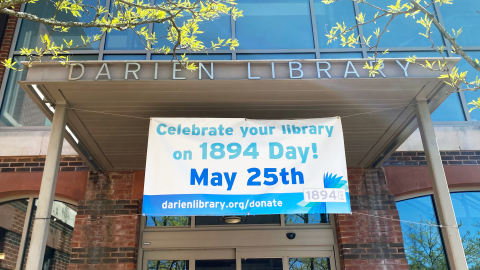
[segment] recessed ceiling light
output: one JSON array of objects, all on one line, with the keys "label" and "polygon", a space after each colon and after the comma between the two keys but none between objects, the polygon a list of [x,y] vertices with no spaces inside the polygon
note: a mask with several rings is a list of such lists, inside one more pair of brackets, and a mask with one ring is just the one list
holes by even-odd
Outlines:
[{"label": "recessed ceiling light", "polygon": [[44,100],[44,96],[40,90],[39,89],[37,85],[36,84],[32,84],[32,87],[40,98],[42,100]]},{"label": "recessed ceiling light", "polygon": [[67,125],[66,128],[67,131],[78,145],[79,141],[78,139],[73,133]]},{"label": "recessed ceiling light", "polygon": [[238,216],[225,216],[224,219],[225,223],[234,224],[240,223],[242,221],[242,217]]},{"label": "recessed ceiling light", "polygon": [[51,103],[45,103],[45,104],[49,109],[50,111],[54,113],[55,111],[55,110],[51,105]]}]

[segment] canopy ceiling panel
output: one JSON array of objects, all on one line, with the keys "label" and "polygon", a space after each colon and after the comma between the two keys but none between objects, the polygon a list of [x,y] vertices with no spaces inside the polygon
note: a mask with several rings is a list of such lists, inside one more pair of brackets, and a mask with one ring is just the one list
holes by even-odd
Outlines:
[{"label": "canopy ceiling panel", "polygon": [[[74,148],[89,161],[89,165],[93,168],[108,170],[141,170],[145,168],[149,121],[149,117],[202,117],[225,118],[276,119],[315,118],[341,116],[343,125],[347,160],[349,167],[378,165],[416,129],[414,106],[417,98],[427,98],[432,111],[442,103],[452,89],[438,78],[438,72],[429,71],[413,64],[408,67],[408,79],[405,72],[405,62],[397,63],[395,59],[385,59],[385,77],[369,78],[363,67],[365,60],[329,60],[331,80],[323,70],[322,79],[318,79],[318,70],[315,61],[294,60],[302,65],[303,78],[291,79],[300,74],[296,69],[290,76],[289,61],[250,61],[214,61],[215,78],[211,79],[205,71],[211,72],[209,61],[204,61],[203,79],[199,79],[199,73],[181,70],[181,66],[170,62],[121,62],[105,62],[101,61],[79,62],[83,68],[82,77],[77,80],[69,80],[69,70],[56,63],[38,63],[29,69],[27,80],[19,83],[51,120],[53,114],[44,103],[66,103],[69,108],[68,125],[78,139],[78,144],[71,136],[67,137]],[[105,75],[98,76],[106,63],[112,80],[108,80]],[[250,64],[256,67],[251,69],[259,79],[248,79],[248,68]],[[142,68],[136,73],[138,80],[125,70],[135,70],[137,66]],[[72,77],[79,77],[79,66],[72,68]],[[43,100],[35,91],[35,86],[46,96]],[[449,59],[449,66],[455,65],[459,59]],[[352,63],[358,75],[354,74],[348,62]],[[172,80],[174,74],[185,80]],[[157,80],[153,79],[155,71],[159,74]],[[273,64],[277,74],[273,77]],[[350,71],[345,79],[345,71]]]}]

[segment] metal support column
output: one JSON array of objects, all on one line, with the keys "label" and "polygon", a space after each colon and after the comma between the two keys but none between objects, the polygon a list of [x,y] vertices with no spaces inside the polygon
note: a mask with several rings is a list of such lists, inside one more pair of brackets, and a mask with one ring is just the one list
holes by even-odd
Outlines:
[{"label": "metal support column", "polygon": [[428,105],[426,99],[418,99],[415,107],[418,124],[426,157],[429,172],[433,188],[435,205],[438,212],[439,220],[441,225],[442,235],[444,242],[450,269],[455,270],[467,270],[468,268],[455,216],[448,186],[441,158],[436,139]]},{"label": "metal support column", "polygon": [[50,223],[51,214],[55,191],[59,167],[59,164],[64,137],[67,110],[65,104],[56,104],[47,153],[41,185],[37,206],[28,257],[26,269],[29,270],[37,270],[42,269],[43,265],[44,255]]}]

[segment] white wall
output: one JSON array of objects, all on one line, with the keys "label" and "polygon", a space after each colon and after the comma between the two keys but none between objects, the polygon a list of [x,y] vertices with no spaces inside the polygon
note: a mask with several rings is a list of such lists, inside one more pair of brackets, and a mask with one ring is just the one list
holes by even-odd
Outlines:
[{"label": "white wall", "polygon": [[[451,127],[435,127],[435,131],[437,142],[439,146],[440,150],[446,150],[444,151],[453,150],[480,150],[480,126],[459,126],[455,127],[449,126]],[[421,139],[419,130],[417,129],[396,151],[423,151],[423,147]]]},{"label": "white wall", "polygon": [[[0,131],[0,156],[43,156],[47,154],[48,142],[49,141],[50,131]],[[76,151],[72,148],[66,140],[64,140],[62,152],[62,155],[77,155]]]}]

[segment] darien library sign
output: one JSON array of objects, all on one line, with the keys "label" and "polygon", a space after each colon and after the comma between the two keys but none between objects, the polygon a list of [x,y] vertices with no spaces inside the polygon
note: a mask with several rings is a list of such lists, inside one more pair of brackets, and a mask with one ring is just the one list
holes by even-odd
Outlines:
[{"label": "darien library sign", "polygon": [[[287,79],[327,79],[360,78],[369,78],[368,71],[362,68],[366,62],[373,63],[373,59],[353,59],[351,60],[287,60],[231,61],[191,61],[197,63],[198,70],[194,71],[186,70],[179,62],[163,61],[94,61],[76,62],[64,71],[66,80],[73,81],[97,81],[120,80],[264,80]],[[434,72],[424,69],[418,65],[407,62],[403,59],[384,59],[383,66],[375,78],[431,77]],[[429,61],[437,60],[428,57]],[[41,80],[49,80],[45,76]]]}]

